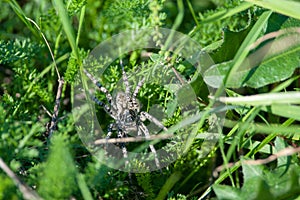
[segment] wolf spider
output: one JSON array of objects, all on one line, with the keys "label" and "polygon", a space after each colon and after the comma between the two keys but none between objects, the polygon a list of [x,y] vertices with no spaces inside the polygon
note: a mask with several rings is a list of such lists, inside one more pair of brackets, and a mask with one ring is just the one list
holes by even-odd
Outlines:
[{"label": "wolf spider", "polygon": [[[106,104],[98,99],[94,95],[92,98],[95,103],[102,107],[107,114],[115,120],[115,122],[108,125],[108,131],[106,139],[109,139],[114,131],[117,131],[117,138],[126,138],[129,132],[136,132],[138,137],[144,135],[146,139],[150,137],[150,134],[148,129],[143,122],[147,120],[153,123],[157,126],[166,131],[167,129],[160,121],[148,113],[140,110],[140,105],[137,99],[138,94],[145,81],[145,79],[140,80],[131,95],[131,87],[129,83],[128,78],[121,59],[120,63],[122,67],[122,77],[125,88],[125,92],[117,92],[115,100],[106,88],[98,81],[86,70],[83,71],[89,78],[98,88],[102,92],[105,94],[108,104]],[[125,162],[125,166],[128,165],[128,158],[127,149],[124,143],[120,142],[119,145],[122,151]],[[156,150],[152,144],[150,144],[149,147],[151,151],[154,155],[155,164],[158,169],[161,169],[159,160],[157,155]]]}]

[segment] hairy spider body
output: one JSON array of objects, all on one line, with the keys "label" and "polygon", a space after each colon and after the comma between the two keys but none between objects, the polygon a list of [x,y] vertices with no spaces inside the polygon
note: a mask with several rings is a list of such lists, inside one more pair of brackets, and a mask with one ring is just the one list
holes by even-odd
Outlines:
[{"label": "hairy spider body", "polygon": [[[150,134],[148,129],[143,122],[148,119],[148,120],[164,130],[167,130],[161,122],[152,116],[148,113],[140,110],[140,105],[137,99],[137,96],[140,90],[144,83],[145,79],[140,80],[137,85],[133,93],[131,94],[131,89],[126,73],[122,64],[120,61],[122,68],[122,76],[123,82],[125,86],[125,92],[117,92],[114,100],[112,96],[104,86],[98,81],[88,72],[84,70],[85,73],[98,88],[102,92],[105,94],[108,104],[108,105],[98,99],[94,95],[92,98],[97,104],[104,108],[105,112],[112,117],[116,122],[109,124],[106,139],[109,139],[112,135],[115,130],[118,138],[123,138],[128,137],[129,133],[133,132],[137,133],[137,136],[142,136],[143,134],[146,138],[150,138]],[[127,149],[124,143],[118,143],[123,153],[123,157],[125,158],[125,167],[128,163],[128,158]],[[154,154],[154,158],[156,167],[160,169],[160,163],[155,149],[153,145],[149,145],[150,150]]]}]

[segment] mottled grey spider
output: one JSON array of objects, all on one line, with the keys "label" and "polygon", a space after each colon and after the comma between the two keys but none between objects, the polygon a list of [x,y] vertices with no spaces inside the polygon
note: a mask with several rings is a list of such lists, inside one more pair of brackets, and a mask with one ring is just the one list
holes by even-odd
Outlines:
[{"label": "mottled grey spider", "polygon": [[[125,88],[125,92],[117,92],[115,100],[106,88],[98,81],[86,70],[83,71],[89,78],[98,88],[102,92],[105,94],[108,104],[106,104],[98,99],[94,95],[92,98],[95,103],[101,106],[107,114],[116,121],[113,123],[109,124],[106,139],[109,139],[114,131],[117,131],[117,138],[124,138],[128,137],[128,132],[136,132],[138,137],[144,134],[145,138],[149,138],[150,134],[148,129],[143,122],[147,120],[153,123],[157,126],[166,131],[167,129],[160,121],[148,113],[140,110],[140,105],[137,99],[137,96],[140,90],[144,83],[145,79],[140,80],[137,85],[132,94],[131,93],[131,87],[129,83],[128,78],[121,60],[120,63],[122,67],[122,77]],[[125,160],[125,166],[128,165],[128,158],[127,149],[124,143],[118,143],[123,153],[123,156]],[[155,164],[158,169],[161,169],[159,160],[154,146],[150,144],[149,147],[152,153],[154,154]]]}]

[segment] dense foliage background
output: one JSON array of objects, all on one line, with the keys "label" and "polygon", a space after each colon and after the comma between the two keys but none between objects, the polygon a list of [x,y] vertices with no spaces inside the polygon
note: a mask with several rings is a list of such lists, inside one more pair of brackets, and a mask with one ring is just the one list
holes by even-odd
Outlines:
[{"label": "dense foliage background", "polygon": [[[6,0],[0,2],[0,85],[0,168],[0,199],[183,199],[300,199],[300,169],[299,165],[300,111],[300,76],[299,72],[300,60],[300,2],[295,0],[246,0],[188,0],[102,0],[98,1],[84,0],[22,1]],[[227,112],[221,139],[210,154],[200,157],[202,140],[197,137],[204,131],[202,126],[195,136],[187,153],[171,165],[161,171],[133,175],[130,181],[127,173],[109,168],[99,162],[88,152],[76,133],[72,111],[74,78],[82,66],[82,61],[95,46],[113,35],[129,29],[138,29],[148,27],[163,27],[177,30],[195,39],[212,58],[216,64],[210,67],[205,73],[205,77],[222,76],[228,98],[209,97],[199,93],[203,109],[210,110],[217,100],[232,106],[226,107]],[[64,77],[65,83],[62,88],[60,109],[54,108],[60,77]],[[210,79],[198,79],[190,84],[195,90],[205,83],[213,87],[215,82]],[[166,92],[154,89],[146,92],[155,94],[151,101],[164,100]],[[113,86],[114,76],[120,76],[119,72],[112,73],[106,79]],[[51,120],[57,121],[57,127],[51,125]],[[178,70],[184,73],[184,67]],[[58,111],[57,119],[54,111]]]}]

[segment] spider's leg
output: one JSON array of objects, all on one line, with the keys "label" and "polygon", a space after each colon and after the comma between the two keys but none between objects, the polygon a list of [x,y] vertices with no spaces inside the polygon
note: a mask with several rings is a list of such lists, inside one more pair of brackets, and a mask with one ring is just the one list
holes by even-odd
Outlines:
[{"label": "spider's leg", "polygon": [[125,93],[128,99],[130,96],[130,92],[131,88],[128,80],[127,74],[126,74],[122,60],[120,60],[120,62],[122,69],[122,76],[125,87]]},{"label": "spider's leg", "polygon": [[112,104],[112,97],[108,90],[98,81],[85,69],[84,68],[84,72],[89,78],[98,88],[100,91],[104,93],[109,104],[113,106],[114,109],[117,109],[114,106],[114,104]]},{"label": "spider's leg", "polygon": [[[123,156],[125,160],[125,168],[128,168],[129,167],[128,154],[126,146],[124,142],[120,143],[119,143],[122,150]],[[118,129],[118,138],[122,138],[127,135],[127,134],[120,129]],[[129,180],[130,183],[132,183],[132,177],[130,172],[128,172]]]},{"label": "spider's leg", "polygon": [[[109,123],[107,130],[108,132],[106,136],[106,140],[108,140],[111,136],[113,132],[112,131],[116,128],[116,124],[115,123],[111,123],[110,125]],[[106,156],[108,152],[107,151],[108,147],[108,143],[106,143],[105,146],[105,154]]]},{"label": "spider's leg", "polygon": [[[128,157],[127,149],[124,142],[120,143],[119,144],[123,154],[123,156],[125,160],[125,166],[126,168],[129,164]],[[122,138],[126,135],[119,127],[118,132],[118,138]]]},{"label": "spider's leg", "polygon": [[108,132],[106,138],[107,139],[109,139],[111,137],[113,129],[117,126],[116,125],[115,123],[111,123],[110,125],[109,123],[108,130],[107,128]]},{"label": "spider's leg", "polygon": [[141,79],[138,83],[133,93],[132,97],[135,98],[136,98],[138,93],[143,85],[145,81],[145,77]]},{"label": "spider's leg", "polygon": [[106,105],[104,102],[100,101],[97,97],[93,96],[92,95],[92,99],[95,103],[104,108],[104,111],[108,114],[113,118],[116,119],[116,115],[114,111],[109,107],[111,106]]},{"label": "spider's leg", "polygon": [[[151,151],[154,155],[155,163],[157,168],[161,170],[160,163],[157,155],[156,150],[153,145],[150,144],[149,146]],[[149,131],[145,125],[141,122],[139,126],[139,127],[144,134],[147,139],[151,137],[150,136]]]},{"label": "spider's leg", "polygon": [[139,108],[139,106],[136,99],[137,95],[144,83],[145,79],[146,78],[144,78],[140,80],[137,85],[132,95],[132,103],[135,108]]},{"label": "spider's leg", "polygon": [[145,119],[145,118],[152,122],[156,125],[161,128],[165,131],[167,131],[167,128],[157,119],[153,116],[146,112],[142,111],[140,114],[140,117]]},{"label": "spider's leg", "polygon": [[137,127],[137,136],[142,136],[143,131],[141,131],[143,130],[139,128],[139,124]]}]

